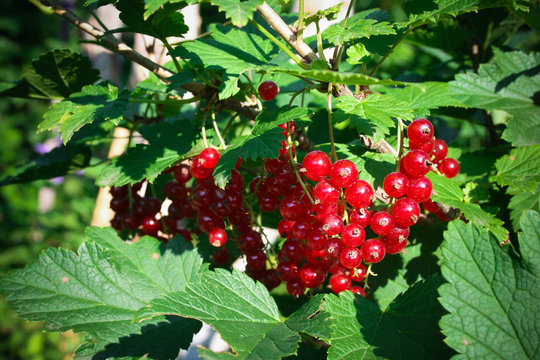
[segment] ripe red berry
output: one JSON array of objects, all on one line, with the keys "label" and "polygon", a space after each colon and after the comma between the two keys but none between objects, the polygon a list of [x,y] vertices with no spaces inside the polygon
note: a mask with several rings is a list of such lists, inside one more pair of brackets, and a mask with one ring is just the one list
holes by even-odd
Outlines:
[{"label": "ripe red berry", "polygon": [[410,232],[409,228],[404,228],[397,226],[389,233],[381,238],[382,242],[384,245],[387,253],[391,254],[395,254],[401,252],[405,248],[407,244],[407,240]]},{"label": "ripe red berry", "polygon": [[191,178],[190,167],[185,164],[181,164],[176,166],[173,168],[173,174],[176,180],[180,183],[184,183],[188,182]]},{"label": "ripe red berry", "polygon": [[226,247],[221,247],[216,251],[212,257],[212,261],[217,265],[223,265],[227,264],[230,260],[230,252],[228,248]]},{"label": "ripe red berry", "polygon": [[423,202],[429,199],[431,195],[433,187],[431,181],[424,176],[423,176],[409,180],[409,185],[407,191],[407,196],[417,202]]},{"label": "ripe red berry", "polygon": [[281,237],[286,238],[292,237],[293,231],[294,221],[282,219],[278,225],[277,230],[278,228],[278,232]]},{"label": "ripe red berry", "polygon": [[294,237],[300,240],[306,239],[308,234],[312,230],[313,226],[312,227],[313,219],[310,217],[303,217],[300,219],[296,220],[293,226],[293,233]]},{"label": "ripe red berry", "polygon": [[272,194],[266,193],[268,194],[262,194],[258,199],[258,204],[260,209],[265,212],[272,212],[277,209],[279,200],[278,197]]},{"label": "ripe red berry", "polygon": [[263,248],[263,244],[261,236],[257,231],[251,230],[241,236],[238,240],[237,244],[240,251],[245,254],[251,254],[259,252]]},{"label": "ripe red berry", "polygon": [[306,211],[306,207],[304,202],[300,199],[296,197],[292,194],[288,194],[283,197],[279,204],[279,210],[282,217],[288,220],[295,220],[302,216]]},{"label": "ripe red berry", "polygon": [[353,184],[358,178],[358,170],[353,162],[345,159],[336,161],[331,167],[330,172],[330,178],[333,185],[337,187],[347,187]]},{"label": "ripe red berry", "polygon": [[328,215],[324,220],[322,224],[322,228],[326,234],[330,235],[331,236],[338,235],[341,231],[343,228],[343,222],[342,218],[336,215]]},{"label": "ripe red berry", "polygon": [[215,228],[210,232],[209,237],[209,241],[212,246],[216,247],[220,247],[226,244],[228,238],[227,234],[224,229],[219,228]]},{"label": "ripe red berry", "polygon": [[358,248],[354,247],[346,247],[341,251],[340,256],[340,262],[342,266],[348,269],[352,269],[358,267],[361,263],[362,259],[362,255],[360,250]]},{"label": "ripe red berry", "polygon": [[199,161],[203,167],[210,169],[214,169],[217,164],[219,160],[220,156],[219,152],[216,149],[212,148],[206,148],[200,153],[199,157]]},{"label": "ripe red berry", "polygon": [[306,288],[300,278],[298,278],[287,282],[286,289],[287,287],[287,292],[292,296],[296,298],[300,297],[305,291]]},{"label": "ripe red berry", "polygon": [[367,269],[362,263],[355,268],[353,270],[351,274],[351,278],[353,281],[360,282],[364,280],[367,274]]},{"label": "ripe red berry", "polygon": [[341,239],[344,245],[348,247],[357,247],[361,245],[365,239],[366,234],[364,229],[360,225],[353,223],[346,225],[343,229],[341,233]]},{"label": "ripe red berry", "polygon": [[313,181],[321,181],[329,175],[331,167],[332,166],[330,157],[325,153],[321,151],[316,151],[311,152],[306,155],[302,163],[302,167],[307,171],[305,173],[307,178]]},{"label": "ripe red berry", "polygon": [[351,279],[348,276],[340,274],[335,274],[330,277],[329,281],[329,285],[332,291],[337,294],[343,291],[351,289],[352,283]]},{"label": "ripe red berry", "polygon": [[268,101],[269,100],[273,100],[276,96],[278,94],[279,90],[278,86],[272,81],[264,81],[259,85],[258,90],[261,99]]},{"label": "ripe red berry", "polygon": [[315,250],[321,250],[326,249],[326,247],[328,240],[328,236],[322,229],[322,227],[318,226],[316,227],[310,231],[306,239],[307,244],[310,249]]},{"label": "ripe red berry", "polygon": [[319,222],[323,222],[326,217],[330,215],[337,215],[341,217],[343,216],[344,212],[343,204],[339,203],[316,203],[311,210],[315,211],[315,217]]},{"label": "ripe red berry", "polygon": [[418,204],[413,200],[409,198],[402,198],[395,202],[392,208],[392,215],[394,219],[397,224],[403,227],[409,227],[413,225],[418,221],[420,214],[420,209]]},{"label": "ripe red berry", "polygon": [[357,180],[345,189],[345,197],[348,203],[352,205],[355,208],[364,208],[370,205],[374,195],[374,191],[370,184],[363,180]]},{"label": "ripe red berry", "polygon": [[360,208],[356,210],[349,213],[349,222],[351,223],[355,223],[359,225],[364,228],[368,226],[370,223],[371,216],[371,212],[366,208]]},{"label": "ripe red berry", "polygon": [[386,176],[384,180],[383,185],[384,190],[388,196],[395,198],[399,198],[405,195],[408,188],[409,180],[407,176],[401,173],[397,172],[392,172]]},{"label": "ripe red berry", "polygon": [[153,217],[147,217],[142,220],[141,226],[142,224],[142,230],[144,234],[152,236],[157,236],[159,230],[161,230],[161,222]]},{"label": "ripe red berry", "polygon": [[385,254],[385,250],[384,246],[380,240],[374,239],[368,239],[362,244],[361,251],[362,256],[365,262],[371,263],[375,263],[380,262],[384,258]]},{"label": "ripe red berry", "polygon": [[344,247],[344,246],[342,242],[339,238],[331,238],[327,240],[325,252],[326,250],[326,257],[332,259],[337,259],[340,255],[341,252]]},{"label": "ripe red berry", "polygon": [[320,201],[322,203],[328,203],[326,204],[336,203],[339,199],[341,194],[340,190],[336,188],[328,182],[324,180],[318,182],[315,186],[313,193],[315,199]]},{"label": "ripe red berry", "polygon": [[304,264],[299,272],[299,276],[301,280],[305,287],[312,288],[318,287],[324,282],[326,275],[322,267],[316,264],[308,263]]},{"label": "ripe red berry", "polygon": [[194,157],[190,168],[190,172],[191,174],[194,178],[202,180],[207,178],[212,174],[213,170],[205,167],[203,165],[199,160],[199,156],[195,156],[197,157]]},{"label": "ripe red berry", "polygon": [[432,151],[434,147],[434,139],[432,139],[419,146],[420,145],[414,143],[410,143],[410,149],[413,150],[421,150],[427,153],[427,154],[431,154]]},{"label": "ripe red berry", "polygon": [[298,276],[298,267],[296,264],[288,262],[282,262],[284,263],[279,263],[277,267],[278,276],[281,280],[286,281],[290,281],[296,279]]},{"label": "ripe red berry", "polygon": [[438,167],[438,168],[442,174],[448,178],[452,178],[456,176],[459,172],[460,168],[459,162],[456,160],[452,158],[447,158],[443,160],[442,161]]},{"label": "ripe red berry", "polygon": [[390,214],[385,211],[380,211],[371,216],[370,226],[373,231],[374,232],[379,235],[383,235],[387,234],[392,230],[395,225],[394,220]]},{"label": "ripe red berry", "polygon": [[445,141],[440,139],[435,139],[433,149],[431,154],[434,160],[434,161],[438,162],[441,161],[446,158],[448,151],[448,147]]},{"label": "ripe red berry", "polygon": [[304,254],[305,246],[302,242],[296,239],[289,239],[283,243],[282,247],[278,256],[279,262],[290,262],[296,264],[300,263],[300,261],[304,258]]},{"label": "ripe red berry", "polygon": [[257,271],[264,270],[266,267],[266,262],[267,258],[266,254],[262,251],[258,251],[250,254],[246,254],[246,258],[247,266],[252,270]]},{"label": "ripe red berry", "polygon": [[415,144],[416,146],[420,146],[429,141],[434,137],[434,129],[432,123],[426,119],[417,119],[410,124],[407,129],[407,135],[410,144]]},{"label": "ripe red berry", "polygon": [[412,150],[405,155],[402,160],[404,168],[409,175],[413,177],[417,177],[426,175],[429,171],[432,164],[430,161],[428,154],[421,150]]},{"label": "ripe red berry", "polygon": [[423,204],[424,209],[430,212],[435,213],[440,212],[440,211],[439,207],[431,200],[429,199],[421,203]]}]

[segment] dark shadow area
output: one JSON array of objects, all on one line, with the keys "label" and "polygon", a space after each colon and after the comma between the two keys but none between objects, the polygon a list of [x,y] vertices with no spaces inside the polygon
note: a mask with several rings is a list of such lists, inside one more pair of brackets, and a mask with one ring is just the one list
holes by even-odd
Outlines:
[{"label": "dark shadow area", "polygon": [[509,75],[498,82],[497,83],[495,87],[495,92],[498,92],[507,87],[513,82],[517,80],[519,77],[523,76],[532,77],[540,73],[540,65],[531,68],[520,72]]}]

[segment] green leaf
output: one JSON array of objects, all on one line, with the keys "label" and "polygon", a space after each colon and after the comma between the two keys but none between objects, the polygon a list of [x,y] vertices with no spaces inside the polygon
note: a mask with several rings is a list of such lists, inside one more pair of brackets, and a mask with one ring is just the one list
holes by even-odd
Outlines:
[{"label": "green leaf", "polygon": [[246,1],[234,0],[211,0],[211,4],[218,6],[220,11],[224,11],[227,18],[230,19],[233,25],[239,27],[245,26],[253,17],[253,14],[256,10],[257,6],[261,5],[265,1],[261,0],[250,0]]},{"label": "green leaf", "polygon": [[451,314],[442,317],[440,324],[442,331],[446,336],[445,342],[461,354],[461,358],[520,359],[536,358],[539,351],[540,315],[537,309],[540,298],[540,285],[538,276],[524,269],[501,248],[500,242],[484,230],[472,223],[466,224],[460,221],[452,221],[444,235],[445,239],[442,249],[442,274],[449,283],[440,288],[440,302]]},{"label": "green leaf", "polygon": [[407,103],[395,99],[388,95],[374,93],[369,95],[361,101],[352,96],[342,96],[338,98],[338,104],[336,105],[335,124],[347,123],[341,126],[346,125],[357,128],[359,133],[365,134],[371,137],[378,141],[386,135],[390,134],[390,128],[394,128],[394,122],[392,118],[400,117],[404,120],[413,120],[413,113]]},{"label": "green leaf", "polygon": [[448,106],[463,107],[464,105],[450,94],[449,89],[449,84],[442,82],[423,82],[422,87],[418,86],[396,87],[376,87],[375,90],[381,92],[407,104],[408,107],[414,110],[415,116],[430,115],[430,110]]},{"label": "green leaf", "polygon": [[138,130],[141,134],[148,142],[148,144],[139,144],[134,147],[128,149],[127,153],[116,158],[108,165],[104,167],[96,180],[96,184],[100,186],[121,186],[127,184],[133,184],[143,179],[153,182],[163,171],[175,163],[181,160],[187,152],[191,149],[192,143],[195,139],[189,121],[177,121],[173,123],[164,122],[143,126]]},{"label": "green leaf", "polygon": [[540,107],[534,102],[534,97],[540,87],[540,53],[526,54],[518,51],[504,52],[494,48],[495,64],[484,64],[479,67],[478,74],[472,73],[461,74],[457,75],[455,81],[450,82],[450,94],[467,106],[481,108],[487,110],[503,110],[514,116],[509,122],[508,127],[503,134],[503,138],[517,146],[535,145],[540,143]]},{"label": "green leaf", "polygon": [[65,49],[63,50],[53,50],[41,56],[32,62],[32,66],[26,71],[22,79],[11,87],[0,92],[1,96],[19,97],[41,99],[61,99],[69,97],[71,94],[81,90],[83,86],[91,84],[95,82],[99,79],[99,72],[92,68],[91,64],[88,58],[78,53],[73,53],[69,50]]},{"label": "green leaf", "polygon": [[337,5],[329,7],[325,9],[320,9],[312,13],[306,12],[304,14],[304,26],[306,27],[312,23],[316,23],[324,19],[331,21],[336,19],[341,11],[341,6],[344,4],[342,3],[337,4]]},{"label": "green leaf", "polygon": [[[37,263],[33,263],[21,270],[14,271],[6,278],[0,280],[0,290],[7,298],[9,304],[15,308],[20,316],[28,320],[45,322],[45,327],[50,331],[65,331],[72,328],[74,332],[87,332],[89,342],[96,342],[94,346],[86,345],[84,353],[102,351],[107,344],[117,343],[121,337],[131,334],[141,334],[142,327],[153,324],[150,328],[163,325],[155,325],[167,320],[163,317],[140,323],[133,323],[133,317],[135,312],[154,298],[166,292],[184,289],[187,283],[200,281],[200,272],[204,270],[201,259],[195,250],[187,250],[180,237],[170,241],[167,246],[153,238],[144,237],[135,243],[124,243],[112,228],[91,228],[87,229],[88,241],[81,245],[77,254],[68,250],[51,248],[42,253]],[[186,319],[183,325],[194,331],[198,331],[198,325]],[[178,344],[170,344],[167,348],[169,352],[179,350]],[[119,345],[112,345],[117,348],[127,339],[122,339]],[[185,341],[183,346],[189,345]],[[146,349],[151,352],[155,349]]]},{"label": "green leaf", "polygon": [[[236,29],[219,25],[212,25],[210,29],[212,33],[212,39],[202,39],[191,42],[187,42],[171,51],[171,55],[189,59],[198,63],[202,63],[209,70],[219,70],[225,72],[225,79],[229,81],[226,96],[235,95],[239,90],[236,84],[239,76],[245,72],[267,64],[270,59],[277,53],[278,47],[269,40],[261,38],[258,34],[250,33],[245,29]],[[220,94],[220,99],[226,98],[225,94]]]},{"label": "green leaf", "polygon": [[85,145],[69,145],[56,148],[47,153],[40,156],[26,163],[15,170],[15,173],[0,181],[0,186],[9,184],[22,183],[43,179],[49,179],[65,175],[76,170],[83,169],[89,165],[91,157],[91,151],[89,147]]},{"label": "green leaf", "polygon": [[514,229],[516,230],[520,229],[520,224],[521,218],[527,210],[533,210],[540,211],[540,183],[537,187],[534,192],[529,192],[515,191],[517,192],[507,191],[512,196],[508,205],[508,208],[511,209],[510,216]]},{"label": "green leaf", "polygon": [[[187,2],[184,0],[144,0],[144,18],[145,20],[149,18],[149,17],[157,11],[164,8],[167,4],[174,4],[178,3],[179,5],[183,5]],[[198,2],[198,0],[194,1],[192,0],[188,0],[187,3],[191,3]]]},{"label": "green leaf", "polygon": [[282,146],[280,142],[284,139],[281,133],[283,130],[277,126],[293,120],[307,117],[308,113],[307,108],[292,108],[284,107],[276,111],[265,111],[260,113],[257,117],[253,128],[250,134],[236,139],[221,155],[213,174],[215,182],[219,187],[224,188],[239,157],[246,159],[260,160],[266,157],[271,158],[277,158],[279,155],[279,150]]},{"label": "green leaf", "polygon": [[513,192],[519,191],[534,192],[538,184],[538,179],[540,179],[540,145],[531,146],[516,148],[511,151],[509,155],[506,155],[496,161],[495,166],[497,170],[497,174],[491,177],[490,181],[496,182],[502,186],[509,186]]},{"label": "green leaf", "polygon": [[325,296],[325,300],[321,308],[329,312],[332,320],[333,331],[328,356],[328,360],[341,359],[420,359],[437,359],[446,358],[451,355],[451,350],[444,344],[442,335],[438,327],[438,322],[444,312],[437,300],[437,289],[442,282],[441,276],[434,276],[427,280],[416,283],[404,293],[398,296],[383,310],[362,297],[347,291],[342,293],[338,296],[331,294]]},{"label": "green leaf", "polygon": [[409,18],[409,25],[418,26],[430,22],[437,22],[442,16],[456,16],[459,14],[474,11],[485,8],[503,6],[506,2],[502,0],[410,0],[405,3],[405,10]]},{"label": "green leaf", "polygon": [[466,43],[470,36],[469,30],[460,25],[458,21],[454,19],[444,19],[426,28],[421,28],[417,29],[406,37],[406,41],[421,46],[426,46],[434,48],[441,49],[446,53],[460,50]]},{"label": "green leaf", "polygon": [[413,84],[387,79],[379,79],[358,73],[344,72],[338,72],[327,70],[301,70],[293,69],[273,68],[269,68],[265,70],[270,73],[283,73],[299,77],[303,77],[315,80],[334,84],[355,85],[411,85]]},{"label": "green leaf", "polygon": [[375,35],[391,35],[396,33],[393,27],[389,22],[383,21],[379,22],[374,19],[368,19],[351,18],[343,29],[342,23],[333,24],[326,29],[323,33],[323,37],[331,43],[335,45],[341,45],[349,41],[364,38],[368,38]]},{"label": "green leaf", "polygon": [[43,115],[44,119],[38,126],[39,131],[51,130],[57,127],[61,134],[61,138],[64,143],[68,142],[76,131],[85,125],[95,122],[106,121],[110,121],[116,124],[120,121],[128,105],[130,92],[125,89],[119,92],[118,89],[109,83],[105,83],[98,85],[90,85],[83,87],[82,91],[77,93],[72,94],[69,98],[55,104]]},{"label": "green leaf", "polygon": [[364,44],[359,43],[352,46],[347,49],[346,53],[348,57],[346,61],[350,64],[353,65],[368,63],[370,61],[371,57],[370,53],[366,48]]},{"label": "green leaf", "polygon": [[538,278],[540,278],[540,214],[535,211],[527,211],[521,218],[521,227],[522,231],[519,235],[519,240],[520,250],[525,266],[528,270],[530,272]]},{"label": "green leaf", "polygon": [[303,332],[328,343],[330,340],[332,330],[331,328],[332,322],[330,318],[330,314],[320,308],[325,296],[324,294],[318,294],[313,297],[299,309],[292,314],[284,323],[291,329],[298,332]]},{"label": "green leaf", "polygon": [[169,293],[160,298],[151,301],[151,306],[140,310],[136,317],[140,319],[162,314],[171,314],[198,319],[212,326],[231,347],[235,355],[231,352],[214,354],[209,351],[202,352],[211,358],[228,359],[244,359],[248,358],[267,359],[277,359],[296,353],[297,343],[300,339],[296,331],[290,329],[280,319],[277,306],[265,287],[261,283],[255,282],[244,273],[236,271],[230,272],[219,268],[214,271],[203,273],[201,283],[189,283],[184,290]]},{"label": "green leaf", "polygon": [[490,231],[501,241],[505,240],[508,235],[508,231],[502,226],[504,222],[491,214],[483,210],[478,204],[465,202],[465,197],[462,189],[452,180],[440,175],[430,172],[427,176],[432,182],[434,191],[432,196],[432,200],[445,204],[453,208],[459,209],[467,219],[476,224],[484,227]]}]

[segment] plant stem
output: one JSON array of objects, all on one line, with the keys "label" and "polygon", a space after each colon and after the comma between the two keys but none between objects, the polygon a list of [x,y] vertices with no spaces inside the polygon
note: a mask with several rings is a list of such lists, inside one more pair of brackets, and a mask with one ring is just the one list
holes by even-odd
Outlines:
[{"label": "plant stem", "polygon": [[133,99],[133,98],[128,101],[131,103],[156,104],[175,105],[181,105],[189,103],[192,103],[200,100],[200,96],[195,96],[195,97],[187,99],[167,99],[163,100],[147,99]]},{"label": "plant stem", "polygon": [[[333,68],[334,70],[338,70],[339,65],[344,45],[340,46],[337,46],[334,51],[333,58],[334,59]],[[348,19],[356,1],[357,0],[351,0],[347,9],[347,11],[345,17],[343,21],[342,28],[345,29]]]},{"label": "plant stem", "polygon": [[296,62],[296,64],[304,69],[308,70],[310,68],[307,64],[303,63],[301,59],[300,59],[280,41],[269,32],[261,25],[254,20],[250,20],[251,23],[269,39],[273,42],[292,59]]},{"label": "plant stem", "polygon": [[203,118],[203,122],[201,131],[202,135],[203,141],[205,148],[206,148],[210,147],[208,145],[206,133],[206,127],[205,129],[206,124],[206,120],[208,115],[208,111],[206,111]]},{"label": "plant stem", "polygon": [[214,110],[214,106],[212,104],[212,108],[211,115],[214,129],[217,135],[223,149],[224,150],[226,149],[226,145],[222,136],[221,135],[216,119]]},{"label": "plant stem", "polygon": [[299,0],[299,8],[298,27],[298,39],[302,39],[303,32],[304,8],[304,0]]},{"label": "plant stem", "polygon": [[398,44],[413,30],[412,26],[407,29],[397,41],[397,42],[392,45],[392,46],[382,58],[378,62],[368,76],[372,76],[378,69],[386,59],[393,51]]},{"label": "plant stem", "polygon": [[287,125],[287,127],[288,152],[289,156],[292,167],[298,181],[304,191],[304,195],[305,193],[313,206],[314,202],[314,201],[309,192],[298,171],[292,152],[292,141]]},{"label": "plant stem", "polygon": [[318,21],[316,21],[315,24],[316,24],[317,34],[317,45],[319,57],[327,63],[327,61],[325,57],[324,52],[322,41],[322,35],[320,29],[320,27]]},{"label": "plant stem", "polygon": [[402,156],[403,150],[404,129],[404,125],[401,119],[398,116],[397,121],[397,142],[398,140],[397,146],[396,167],[396,171],[400,172],[399,171],[399,164]]},{"label": "plant stem", "polygon": [[178,61],[175,56],[171,55],[173,50],[171,46],[168,42],[166,38],[167,37],[164,37],[160,39],[169,52],[169,54],[175,66],[177,71],[181,73],[182,69]]},{"label": "plant stem", "polygon": [[331,146],[331,152],[334,162],[338,160],[337,154],[335,148],[335,144],[333,132],[332,108],[332,93],[333,87],[332,83],[328,83],[328,117],[329,135]]}]

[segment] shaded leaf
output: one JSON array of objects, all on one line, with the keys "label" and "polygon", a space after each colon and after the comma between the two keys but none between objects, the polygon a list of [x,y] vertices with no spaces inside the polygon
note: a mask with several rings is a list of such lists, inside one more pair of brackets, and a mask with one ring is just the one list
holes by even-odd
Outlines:
[{"label": "shaded leaf", "polygon": [[379,22],[374,19],[361,19],[353,16],[347,23],[344,29],[341,23],[333,24],[326,29],[323,33],[323,37],[331,43],[335,45],[341,45],[348,41],[355,40],[362,38],[368,38],[375,35],[391,35],[396,33],[393,27],[389,22],[383,21]]},{"label": "shaded leaf", "polygon": [[459,14],[474,11],[485,8],[503,6],[505,5],[505,1],[501,0],[410,0],[405,3],[405,10],[409,18],[409,23],[414,26],[418,26],[425,23],[438,21],[441,17],[448,16],[456,16]]},{"label": "shaded leaf", "polygon": [[246,1],[234,0],[211,0],[211,4],[218,6],[220,11],[224,11],[227,18],[231,20],[231,21],[234,26],[241,27],[247,24],[249,20],[253,18],[253,13],[256,12],[256,7],[262,4],[265,0],[250,0]]},{"label": "shaded leaf", "polygon": [[540,179],[540,145],[530,146],[512,149],[509,155],[506,155],[496,161],[495,166],[497,170],[497,174],[491,177],[490,180],[497,183],[502,186],[509,186],[513,192],[521,191],[534,192],[538,184],[538,179]]},{"label": "shaded leaf", "polygon": [[522,231],[519,235],[520,252],[522,256],[525,266],[529,272],[536,276],[538,278],[540,278],[540,214],[536,211],[526,211],[521,218],[521,227]]},{"label": "shaded leaf", "polygon": [[289,328],[298,332],[303,332],[328,343],[330,340],[332,328],[331,330],[332,322],[329,313],[321,309],[321,305],[324,300],[324,294],[318,294],[313,297],[299,309],[292,314],[285,322],[285,323]]}]

